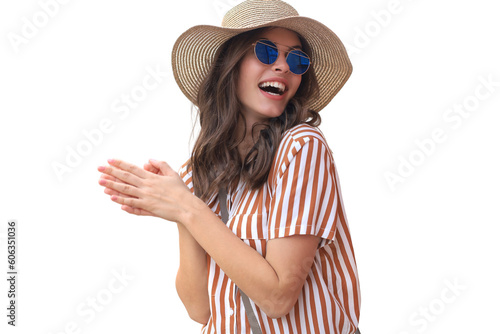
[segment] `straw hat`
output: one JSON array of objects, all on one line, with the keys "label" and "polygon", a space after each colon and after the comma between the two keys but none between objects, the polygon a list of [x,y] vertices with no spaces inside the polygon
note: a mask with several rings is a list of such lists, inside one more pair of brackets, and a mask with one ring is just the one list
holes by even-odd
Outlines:
[{"label": "straw hat", "polygon": [[246,0],[228,11],[223,19],[221,27],[205,25],[194,26],[182,34],[175,42],[172,53],[173,74],[180,88],[190,101],[196,104],[197,94],[201,83],[207,74],[219,47],[229,39],[241,33],[264,27],[280,27],[295,31],[303,37],[310,45],[312,52],[309,56],[317,77],[320,90],[318,99],[311,102],[309,108],[316,111],[320,111],[332,100],[348,79],[352,71],[352,66],[344,46],[336,34],[323,24],[310,18],[299,16],[298,12],[290,5],[280,0]]}]

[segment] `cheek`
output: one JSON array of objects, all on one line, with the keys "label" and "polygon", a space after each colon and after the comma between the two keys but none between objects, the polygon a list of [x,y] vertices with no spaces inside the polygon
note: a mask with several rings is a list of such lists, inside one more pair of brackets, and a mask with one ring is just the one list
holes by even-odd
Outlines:
[{"label": "cheek", "polygon": [[257,59],[252,50],[252,52],[247,53],[245,57],[241,60],[239,71],[240,69],[240,74],[244,75],[249,78],[253,78],[255,80],[262,75],[264,71],[269,67],[263,64]]},{"label": "cheek", "polygon": [[246,87],[252,82],[252,77],[255,72],[255,70],[254,66],[251,61],[248,57],[245,57],[242,61],[240,65],[239,72],[238,86],[238,90],[241,92]]},{"label": "cheek", "polygon": [[258,88],[258,84],[263,74],[266,69],[259,61],[252,57],[249,59],[245,59],[242,61],[239,73],[238,85],[237,89],[239,97],[250,96],[256,92]]}]

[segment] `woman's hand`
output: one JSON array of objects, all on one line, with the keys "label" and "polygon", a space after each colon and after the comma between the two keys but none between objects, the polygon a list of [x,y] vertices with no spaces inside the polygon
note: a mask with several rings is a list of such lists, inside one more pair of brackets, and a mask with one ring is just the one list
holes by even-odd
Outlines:
[{"label": "woman's hand", "polygon": [[111,165],[106,167],[102,166],[98,167],[98,171],[103,173],[98,183],[106,188],[104,192],[109,195],[113,201],[122,205],[122,209],[127,212],[135,215],[154,216],[176,222],[181,222],[183,214],[189,210],[189,200],[193,197],[191,193],[177,173],[165,162],[161,162],[151,159],[148,163],[144,165],[144,169],[120,160],[111,159],[107,162]]}]

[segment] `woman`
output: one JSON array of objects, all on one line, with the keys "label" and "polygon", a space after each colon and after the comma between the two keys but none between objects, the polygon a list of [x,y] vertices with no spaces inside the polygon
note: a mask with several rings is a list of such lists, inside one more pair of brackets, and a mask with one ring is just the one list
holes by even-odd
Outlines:
[{"label": "woman", "polygon": [[333,32],[317,21],[300,16],[290,5],[278,0],[247,0],[230,10],[224,18],[222,27],[196,26],[183,33],[174,45],[172,56],[174,75],[182,91],[199,109],[201,130],[190,158],[177,174],[164,162],[150,160],[143,169],[120,160],[109,160],[110,166],[97,168],[103,173],[99,182],[107,194],[128,213],[154,216],[176,222],[179,228],[180,262],[176,283],[177,291],[191,318],[203,324],[203,333],[314,333],[355,333],[358,325],[360,297],[356,265],[333,158],[324,137],[316,127],[320,122],[319,111],[327,105],[349,77],[352,69],[343,45]]}]

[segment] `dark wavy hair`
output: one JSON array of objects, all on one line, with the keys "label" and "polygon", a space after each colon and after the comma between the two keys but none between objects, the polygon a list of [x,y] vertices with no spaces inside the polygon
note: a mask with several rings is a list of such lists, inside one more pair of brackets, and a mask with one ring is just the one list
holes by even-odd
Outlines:
[{"label": "dark wavy hair", "polygon": [[[255,143],[242,161],[237,147],[245,139],[245,134],[238,133],[238,120],[245,117],[241,112],[242,106],[237,94],[237,86],[241,61],[249,49],[249,45],[256,41],[259,35],[271,27],[249,31],[238,35],[230,39],[219,48],[215,56],[215,60],[206,77],[201,84],[197,98],[197,106],[200,125],[201,129],[194,146],[189,164],[192,169],[192,179],[196,195],[204,201],[208,200],[220,188],[229,188],[241,179],[252,189],[262,187],[267,180],[277,148],[285,131],[301,123],[317,126],[322,122],[318,112],[307,109],[308,102],[318,97],[319,91],[313,63],[307,72],[303,75],[301,83],[295,95],[289,102],[284,111],[279,117],[271,118],[268,124],[258,124],[264,128],[259,133],[258,138],[254,139]],[[298,35],[303,47],[304,53],[311,54],[310,47],[305,39]]]}]

